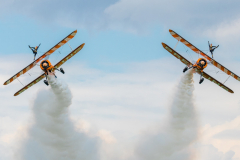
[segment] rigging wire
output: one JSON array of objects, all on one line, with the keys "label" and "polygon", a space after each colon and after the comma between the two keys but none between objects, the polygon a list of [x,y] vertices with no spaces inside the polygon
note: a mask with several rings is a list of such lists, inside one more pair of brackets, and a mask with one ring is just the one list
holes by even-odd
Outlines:
[{"label": "rigging wire", "polygon": [[58,59],[64,47],[63,45],[58,52],[60,53],[56,55],[58,56],[55,58],[55,63],[59,62],[58,61]]},{"label": "rigging wire", "polygon": [[18,78],[16,79],[24,86],[19,80]]},{"label": "rigging wire", "polygon": [[59,53],[56,58],[56,61],[58,61],[58,58],[61,53],[62,52],[58,51]]},{"label": "rigging wire", "polygon": [[223,84],[226,82],[227,82],[227,81],[230,77],[232,75],[229,75],[229,76]]},{"label": "rigging wire", "polygon": [[193,58],[189,52],[188,53],[188,48],[185,48],[187,47],[183,44],[182,44],[185,51],[187,53],[191,60],[191,64],[193,60]]}]

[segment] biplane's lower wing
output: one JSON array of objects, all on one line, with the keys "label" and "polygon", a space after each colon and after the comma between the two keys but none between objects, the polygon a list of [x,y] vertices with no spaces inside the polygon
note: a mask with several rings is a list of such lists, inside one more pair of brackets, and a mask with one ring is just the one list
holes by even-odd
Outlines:
[{"label": "biplane's lower wing", "polygon": [[[163,46],[167,51],[180,60],[180,61],[188,66],[192,65],[192,63],[190,62],[174,50],[170,47],[164,43],[162,43]],[[204,77],[212,82],[213,82],[222,88],[231,93],[234,93],[231,89],[226,86],[209,75],[207,73],[203,72],[203,77]],[[201,74],[201,71],[197,69],[195,69],[196,72],[200,74]]]},{"label": "biplane's lower wing", "polygon": [[[204,71],[203,73],[203,77],[211,81],[212,82],[213,82],[222,88],[231,93],[234,93],[231,89],[226,86],[212,77],[206,73]],[[194,70],[199,74],[201,74],[201,71],[197,69]]]},{"label": "biplane's lower wing", "polygon": [[202,55],[204,57],[211,62],[214,66],[218,68],[227,74],[230,75],[237,80],[240,81],[240,77],[236,75],[236,74],[229,70],[225,67],[207,55],[196,47],[189,42],[174,31],[170,29],[169,31],[172,36],[179,41],[180,41],[192,50],[198,54]]},{"label": "biplane's lower wing", "polygon": [[190,62],[185,58],[178,53],[166,44],[164,43],[162,43],[163,47],[164,48],[170,53],[177,58],[183,63],[187,65],[188,66],[192,65],[192,63]]},{"label": "biplane's lower wing", "polygon": [[15,80],[15,79],[23,74],[24,74],[35,66],[36,66],[36,64],[46,57],[53,53],[56,50],[62,46],[75,36],[77,32],[77,30],[76,30],[71,33],[61,41],[45,53],[33,62],[20,71],[5,82],[4,85],[6,85],[10,83]]},{"label": "biplane's lower wing", "polygon": [[[54,66],[54,68],[58,68],[64,63],[71,58],[77,53],[84,47],[85,43],[83,43],[65,57]],[[24,87],[20,90],[13,95],[16,96],[20,94],[37,83],[42,80],[42,79],[46,76],[43,74],[37,78]]]}]

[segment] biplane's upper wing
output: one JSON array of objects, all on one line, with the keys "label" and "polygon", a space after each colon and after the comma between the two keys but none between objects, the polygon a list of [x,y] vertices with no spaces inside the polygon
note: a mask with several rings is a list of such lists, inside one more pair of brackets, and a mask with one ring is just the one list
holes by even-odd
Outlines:
[{"label": "biplane's upper wing", "polygon": [[[85,43],[83,43],[70,53],[64,58],[60,61],[53,67],[58,68],[64,63],[71,58],[77,53],[84,47]],[[43,73],[42,75],[37,78],[30,83],[14,94],[14,96],[16,96],[20,94],[35,84],[42,80],[45,76]]]},{"label": "biplane's upper wing", "polygon": [[240,81],[240,77],[236,75],[236,74],[229,70],[225,67],[207,55],[196,47],[182,37],[178,34],[172,30],[169,30],[170,34],[176,39],[179,41],[180,41],[188,47],[198,54],[202,55],[204,57],[211,62],[214,66],[218,68],[227,74],[230,75],[237,80]]},{"label": "biplane's upper wing", "polygon": [[19,72],[5,82],[4,85],[6,85],[10,83],[15,80],[15,79],[23,74],[24,74],[32,68],[39,62],[43,59],[51,54],[56,50],[62,46],[75,36],[77,32],[77,30],[74,31],[70,34],[57,44],[45,53],[33,62]]},{"label": "biplane's upper wing", "polygon": [[[190,62],[174,50],[170,47],[164,43],[162,43],[163,47],[169,52],[177,58],[181,60],[180,61],[188,66],[192,65],[192,63]],[[203,77],[204,77],[209,80],[213,82],[221,87],[227,91],[231,93],[234,93],[231,89],[226,86],[209,75],[207,73],[203,72]],[[201,71],[197,69],[195,69],[196,72],[200,74],[201,74]]]}]

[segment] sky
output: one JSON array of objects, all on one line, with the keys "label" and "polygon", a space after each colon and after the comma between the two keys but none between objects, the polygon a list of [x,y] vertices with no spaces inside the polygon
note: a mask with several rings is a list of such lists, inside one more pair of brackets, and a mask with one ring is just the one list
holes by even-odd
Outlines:
[{"label": "sky", "polygon": [[[39,55],[44,53],[70,33],[77,29],[77,34],[69,43],[73,49],[85,42],[84,48],[70,60],[62,66],[67,74],[63,75],[57,72],[58,78],[64,80],[68,85],[73,95],[72,104],[68,109],[76,127],[94,137],[100,137],[103,143],[99,146],[100,154],[99,159],[109,160],[114,159],[118,160],[139,159],[136,150],[140,144],[140,139],[152,133],[156,130],[164,130],[171,100],[175,87],[179,82],[182,75],[182,70],[185,66],[162,47],[161,43],[163,42],[174,48],[177,42],[167,30],[172,29],[194,45],[208,54],[208,41],[219,46],[214,53],[215,59],[230,70],[239,75],[240,59],[239,49],[240,33],[240,15],[239,8],[240,2],[236,0],[227,1],[221,0],[185,0],[181,1],[173,0],[90,0],[86,1],[80,0],[59,1],[55,0],[37,0],[33,1],[27,0],[16,1],[12,0],[0,0],[0,31],[1,35],[0,56],[0,81],[2,85],[7,79],[32,62],[33,55],[27,45],[36,46],[40,44]],[[215,160],[240,160],[240,83],[231,77],[225,84],[236,93],[230,94],[213,83],[206,80],[199,86],[199,75],[194,75],[194,95],[199,127],[199,137],[193,146],[197,151],[197,155],[190,160],[204,160],[208,159]],[[19,143],[19,133],[24,133],[32,116],[32,109],[31,105],[40,89],[49,89],[42,81],[15,98],[13,94],[38,76],[42,71],[36,66],[30,73],[19,78],[21,83],[15,80],[12,84],[5,86],[0,86],[0,159],[13,159],[16,151],[14,146]],[[191,61],[197,59],[198,55],[179,43],[175,50]],[[51,55],[50,60],[55,63],[68,54],[71,50],[67,44]],[[221,73],[213,66],[209,66],[205,71],[222,82],[229,77]]]}]

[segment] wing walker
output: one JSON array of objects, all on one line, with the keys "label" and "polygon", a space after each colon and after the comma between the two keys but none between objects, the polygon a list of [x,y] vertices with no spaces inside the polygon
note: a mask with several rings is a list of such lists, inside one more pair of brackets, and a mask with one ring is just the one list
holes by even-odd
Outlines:
[{"label": "wing walker", "polygon": [[212,44],[209,44],[209,49],[212,55],[212,58],[210,57],[206,54],[193,45],[178,34],[172,30],[169,30],[170,34],[176,39],[178,40],[178,41],[175,47],[176,47],[180,40],[180,42],[181,42],[192,50],[196,53],[204,57],[205,58],[199,58],[195,64],[193,64],[173,49],[166,44],[164,43],[162,43],[164,49],[165,49],[187,66],[183,69],[183,72],[185,72],[190,69],[194,69],[195,72],[199,74],[200,74],[200,79],[199,84],[201,84],[204,80],[204,78],[209,80],[213,82],[222,88],[231,93],[234,93],[231,89],[224,85],[224,84],[226,81],[223,83],[220,82],[209,75],[203,71],[208,65],[208,64],[212,64],[219,69],[229,75],[228,79],[231,76],[237,80],[240,81],[240,77],[213,59],[213,51],[220,46],[212,46]]},{"label": "wing walker", "polygon": [[19,77],[27,72],[35,66],[40,62],[40,65],[39,65],[41,69],[44,73],[34,80],[15,93],[14,96],[16,96],[20,94],[40,81],[45,77],[46,77],[46,81],[45,79],[44,82],[46,85],[50,85],[48,83],[48,79],[47,75],[49,75],[49,73],[53,74],[57,79],[57,77],[55,74],[55,70],[59,71],[64,74],[65,73],[63,69],[62,68],[58,69],[60,66],[68,60],[70,59],[76,54],[84,47],[85,43],[84,43],[80,45],[65,57],[55,65],[53,66],[49,60],[48,61],[49,55],[50,55],[59,48],[65,44],[76,35],[77,31],[78,30],[75,30],[53,47],[41,56],[35,60],[35,57],[37,53],[37,49],[38,49],[40,45],[36,47],[28,47],[33,51],[34,57],[34,61],[26,67],[13,76],[4,83],[4,85],[8,85],[9,84]]}]

